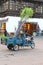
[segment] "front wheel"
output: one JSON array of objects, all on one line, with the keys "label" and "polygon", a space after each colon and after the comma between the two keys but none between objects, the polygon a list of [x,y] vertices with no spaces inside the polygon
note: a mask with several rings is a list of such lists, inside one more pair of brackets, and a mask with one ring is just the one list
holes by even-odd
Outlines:
[{"label": "front wheel", "polygon": [[35,47],[35,43],[32,43],[31,48],[34,49]]},{"label": "front wheel", "polygon": [[17,45],[16,44],[13,48],[14,51],[18,51],[19,50],[19,46]]},{"label": "front wheel", "polygon": [[13,45],[11,44],[10,44],[6,47],[10,50],[14,49],[13,48]]}]

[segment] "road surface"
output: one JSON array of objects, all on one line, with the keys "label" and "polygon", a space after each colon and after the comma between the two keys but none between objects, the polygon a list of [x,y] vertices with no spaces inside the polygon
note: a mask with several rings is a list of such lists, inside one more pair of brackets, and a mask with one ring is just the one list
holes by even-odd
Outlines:
[{"label": "road surface", "polygon": [[21,47],[19,51],[9,51],[5,45],[1,45],[0,43],[0,65],[43,65],[43,37],[35,37],[34,39],[35,45],[35,49],[31,49],[30,47],[28,48],[29,47],[23,48],[21,50]]}]

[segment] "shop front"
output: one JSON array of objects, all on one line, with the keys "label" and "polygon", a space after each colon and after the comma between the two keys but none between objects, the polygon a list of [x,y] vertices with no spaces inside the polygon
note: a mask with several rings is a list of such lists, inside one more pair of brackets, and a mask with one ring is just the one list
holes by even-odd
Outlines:
[{"label": "shop front", "polygon": [[6,23],[8,20],[8,18],[4,19],[6,18],[3,19],[2,17],[0,20],[0,44],[1,42],[1,37],[4,32],[6,29]]},{"label": "shop front", "polygon": [[24,24],[22,28],[25,33],[26,33],[27,31],[28,35],[33,35],[34,32],[38,33],[36,32],[39,30],[39,26],[37,22],[28,22]]}]

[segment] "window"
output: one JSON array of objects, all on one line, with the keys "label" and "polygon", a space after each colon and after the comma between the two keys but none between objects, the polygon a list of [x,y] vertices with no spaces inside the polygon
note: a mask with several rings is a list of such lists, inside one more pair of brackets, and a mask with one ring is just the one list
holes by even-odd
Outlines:
[{"label": "window", "polygon": [[1,11],[1,5],[0,7],[0,13]]},{"label": "window", "polygon": [[7,10],[8,8],[8,2],[4,2],[6,3],[2,3],[4,4],[0,7],[3,7],[1,9],[2,11],[0,12],[3,12]]},{"label": "window", "polygon": [[11,0],[13,1],[10,0],[10,10],[15,10],[16,9],[15,6],[15,4],[16,6],[15,1]]},{"label": "window", "polygon": [[36,13],[42,13],[42,6],[38,6],[36,9]]}]

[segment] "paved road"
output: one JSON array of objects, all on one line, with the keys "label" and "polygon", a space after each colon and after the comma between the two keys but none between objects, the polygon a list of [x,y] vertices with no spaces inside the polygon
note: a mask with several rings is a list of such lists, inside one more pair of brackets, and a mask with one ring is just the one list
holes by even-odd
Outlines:
[{"label": "paved road", "polygon": [[0,65],[43,65],[43,37],[36,37],[35,39],[34,37],[35,46],[36,44],[35,49],[31,49],[30,47],[28,48],[22,48],[21,50],[21,47],[19,51],[9,51],[6,47],[5,45],[1,45],[0,43]]}]

